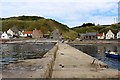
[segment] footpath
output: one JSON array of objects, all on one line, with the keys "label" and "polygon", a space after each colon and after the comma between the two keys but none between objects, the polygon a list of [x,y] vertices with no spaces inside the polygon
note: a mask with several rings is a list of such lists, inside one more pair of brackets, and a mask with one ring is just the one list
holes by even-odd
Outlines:
[{"label": "footpath", "polygon": [[93,57],[90,56],[85,53],[82,52],[72,47],[67,44],[61,43],[59,43],[58,48],[58,50],[56,54],[56,58],[55,63],[53,69],[52,78],[117,78],[119,77],[118,70],[114,70],[114,69],[107,68],[107,65],[102,62],[98,60],[95,60],[94,64],[91,64],[93,61],[94,60]]}]

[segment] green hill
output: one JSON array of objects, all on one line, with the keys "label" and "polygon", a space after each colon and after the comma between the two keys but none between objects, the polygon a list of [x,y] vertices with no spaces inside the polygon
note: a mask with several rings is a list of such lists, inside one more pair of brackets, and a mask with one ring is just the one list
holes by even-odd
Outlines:
[{"label": "green hill", "polygon": [[77,33],[81,33],[92,32],[102,33],[102,32],[106,33],[109,29],[113,31],[114,33],[118,33],[116,32],[120,31],[120,24],[104,25],[94,25],[92,26],[87,24],[86,26],[84,23],[84,27],[82,24],[82,26],[78,26],[71,29],[77,32]]},{"label": "green hill", "polygon": [[60,33],[62,33],[65,38],[75,39],[77,34],[75,31],[71,30],[68,26],[58,22],[52,19],[45,19],[44,17],[34,16],[20,16],[18,17],[14,17],[4,18],[0,18],[1,21],[2,19],[2,31],[7,31],[7,30],[15,25],[18,29],[23,30],[27,30],[25,31],[30,30],[32,30],[36,28],[41,30],[44,34],[48,32],[48,31],[52,31],[56,29],[59,29]]},{"label": "green hill", "polygon": [[47,19],[43,17],[37,16],[19,16],[17,17],[1,18],[0,19],[0,23],[2,23],[2,25],[0,25],[0,27],[3,27],[1,28],[0,29],[3,31],[7,31],[7,30],[15,25],[18,29],[23,30],[32,30],[36,28],[41,30],[44,34],[48,32],[48,31],[52,31],[56,29],[59,29],[60,33],[62,33],[64,37],[64,38],[69,39],[67,38],[71,39],[75,39],[77,37],[77,33],[95,32],[100,33],[104,32],[106,33],[110,28],[114,33],[118,33],[116,32],[120,31],[120,24],[104,25],[96,25],[92,23],[83,23],[83,25],[81,26],[77,26],[73,28],[69,28],[68,26],[58,22],[59,21],[56,21],[52,19]]}]

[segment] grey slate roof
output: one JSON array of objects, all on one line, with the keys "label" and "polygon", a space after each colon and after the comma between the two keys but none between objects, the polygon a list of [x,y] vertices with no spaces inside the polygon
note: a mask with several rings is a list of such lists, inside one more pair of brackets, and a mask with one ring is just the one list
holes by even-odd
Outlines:
[{"label": "grey slate roof", "polygon": [[18,33],[19,31],[14,25],[11,29],[13,32]]},{"label": "grey slate roof", "polygon": [[12,36],[12,35],[7,33],[8,36]]},{"label": "grey slate roof", "polygon": [[97,33],[93,32],[88,32],[90,33],[79,33],[79,35],[84,36],[96,36]]},{"label": "grey slate roof", "polygon": [[92,32],[90,33],[86,33],[87,36],[96,36],[97,33]]}]

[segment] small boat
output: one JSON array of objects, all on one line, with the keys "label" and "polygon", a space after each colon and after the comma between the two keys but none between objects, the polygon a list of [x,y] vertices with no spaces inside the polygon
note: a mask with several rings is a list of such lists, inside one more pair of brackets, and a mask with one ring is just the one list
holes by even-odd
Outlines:
[{"label": "small boat", "polygon": [[107,51],[109,52],[105,52],[106,57],[108,57],[116,59],[120,59],[120,54],[119,54],[116,52],[111,52]]}]

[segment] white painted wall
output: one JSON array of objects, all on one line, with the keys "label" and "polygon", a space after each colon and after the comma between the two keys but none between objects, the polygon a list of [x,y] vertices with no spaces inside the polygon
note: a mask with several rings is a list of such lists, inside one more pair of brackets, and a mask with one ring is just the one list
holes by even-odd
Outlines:
[{"label": "white painted wall", "polygon": [[103,32],[102,36],[97,36],[97,39],[104,39],[105,38],[105,34]]},{"label": "white painted wall", "polygon": [[5,31],[1,36],[1,39],[10,39],[10,38]]},{"label": "white painted wall", "polygon": [[115,39],[115,37],[114,33],[110,30],[109,30],[106,35],[106,39]]},{"label": "white painted wall", "polygon": [[117,34],[117,39],[120,39],[120,30]]},{"label": "white painted wall", "polygon": [[7,32],[7,33],[12,35],[13,37],[14,33],[10,28]]}]

